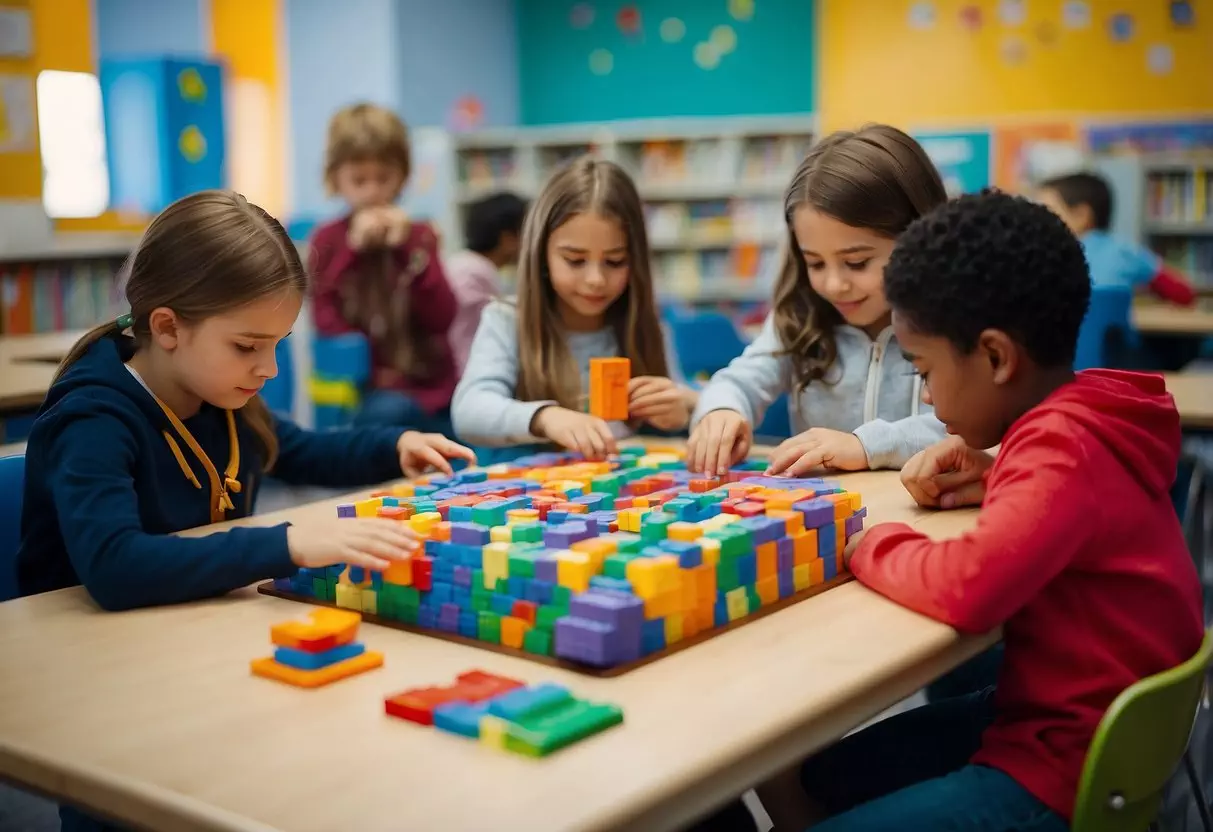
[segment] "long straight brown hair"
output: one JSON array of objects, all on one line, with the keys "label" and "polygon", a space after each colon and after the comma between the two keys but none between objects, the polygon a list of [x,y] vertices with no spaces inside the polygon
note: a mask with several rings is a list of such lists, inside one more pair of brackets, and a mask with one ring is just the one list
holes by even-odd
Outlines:
[{"label": "long straight brown hair", "polygon": [[[149,316],[156,308],[167,307],[188,323],[195,323],[289,289],[305,294],[308,278],[294,244],[278,221],[236,192],[220,190],[195,192],[170,205],[152,221],[123,269],[126,274],[124,291],[132,319],[131,331],[137,350],[149,344]],[[265,469],[271,468],[278,453],[272,415],[259,395],[254,397],[238,412],[257,438]],[[120,335],[119,321],[109,321],[90,330],[73,347],[58,368],[55,381],[99,339]]]},{"label": "long straight brown hair", "polygon": [[946,188],[935,166],[919,143],[902,131],[888,125],[873,124],[856,131],[837,131],[816,144],[798,167],[785,194],[784,212],[787,231],[787,250],[774,295],[774,322],[784,354],[791,358],[795,388],[799,391],[815,380],[823,379],[838,358],[834,329],[844,321],[836,309],[813,290],[793,225],[793,214],[805,205],[852,227],[867,229],[893,240],[913,221],[947,200]]},{"label": "long straight brown hair", "polygon": [[668,376],[668,367],[654,295],[650,256],[642,203],[631,177],[616,164],[586,156],[574,161],[551,176],[535,201],[524,222],[520,248],[518,306],[519,377],[515,396],[522,401],[555,400],[568,409],[581,409],[581,376],[569,352],[550,276],[548,246],[551,233],[578,214],[591,212],[620,223],[627,237],[628,281],[623,293],[605,312],[606,321],[615,334],[621,356],[631,360],[633,375]]}]

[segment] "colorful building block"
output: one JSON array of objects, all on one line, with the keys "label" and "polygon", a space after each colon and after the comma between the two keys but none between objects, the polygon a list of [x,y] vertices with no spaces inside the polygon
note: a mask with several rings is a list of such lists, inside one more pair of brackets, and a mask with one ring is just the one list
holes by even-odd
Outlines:
[{"label": "colorful building block", "polygon": [[630,380],[630,360],[625,358],[590,358],[590,390],[589,413],[607,421],[626,421],[628,417],[628,388]]},{"label": "colorful building block", "polygon": [[318,609],[311,612],[309,621],[291,621],[271,626],[271,642],[277,647],[273,656],[253,660],[250,666],[253,674],[305,688],[317,687],[382,666],[384,657],[379,653],[365,650],[364,646],[354,640],[361,620],[357,613],[333,609]]}]

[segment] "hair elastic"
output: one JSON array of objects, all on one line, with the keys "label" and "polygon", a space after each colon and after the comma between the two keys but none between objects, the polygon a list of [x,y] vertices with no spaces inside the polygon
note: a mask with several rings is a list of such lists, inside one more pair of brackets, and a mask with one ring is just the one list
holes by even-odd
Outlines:
[{"label": "hair elastic", "polygon": [[133,326],[133,315],[129,312],[119,316],[116,320],[116,324],[120,330],[124,330]]}]

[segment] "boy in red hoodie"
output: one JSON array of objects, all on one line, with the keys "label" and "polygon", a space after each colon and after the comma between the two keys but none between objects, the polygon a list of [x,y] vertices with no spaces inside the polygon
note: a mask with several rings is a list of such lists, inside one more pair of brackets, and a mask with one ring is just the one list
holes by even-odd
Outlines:
[{"label": "boy in red hoodie", "polygon": [[[985,484],[983,507],[975,529],[956,539],[937,542],[901,523],[875,526],[848,548],[849,566],[859,581],[899,603],[970,634],[1003,627],[1005,654],[997,688],[932,704],[882,721],[810,759],[801,769],[801,783],[812,799],[833,816],[814,830],[1067,830],[1085,755],[1099,721],[1116,696],[1132,683],[1183,662],[1197,651],[1203,636],[1201,589],[1168,494],[1176,469],[1181,438],[1178,415],[1160,377],[1102,370],[1072,372],[1077,336],[1090,296],[1090,280],[1080,244],[1057,216],[1042,205],[989,191],[952,201],[914,223],[902,234],[884,272],[897,340],[925,381],[924,394],[954,437],[925,452],[906,482],[920,503],[939,505],[944,494]],[[1001,445],[996,459],[976,449]]]},{"label": "boy in red hoodie", "polygon": [[389,110],[366,103],[345,108],[332,116],[328,132],[325,174],[327,188],[347,202],[351,213],[318,228],[309,244],[309,268],[313,282],[313,319],[320,336],[359,331],[369,339],[372,365],[369,390],[355,419],[357,424],[410,427],[423,432],[452,434],[449,409],[458,374],[447,336],[458,305],[440,263],[437,236],[428,224],[411,222],[396,204],[410,173],[410,154],[405,125]]}]

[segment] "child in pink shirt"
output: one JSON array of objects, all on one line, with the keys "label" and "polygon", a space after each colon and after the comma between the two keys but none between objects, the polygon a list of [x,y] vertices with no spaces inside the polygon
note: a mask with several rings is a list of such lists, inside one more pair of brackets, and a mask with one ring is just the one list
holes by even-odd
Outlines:
[{"label": "child in pink shirt", "polygon": [[445,274],[459,306],[448,333],[448,338],[458,373],[462,375],[483,309],[489,302],[504,293],[499,269],[517,262],[521,229],[527,206],[522,199],[511,193],[501,193],[486,197],[470,205],[467,212],[464,234],[467,248],[445,259]]}]

